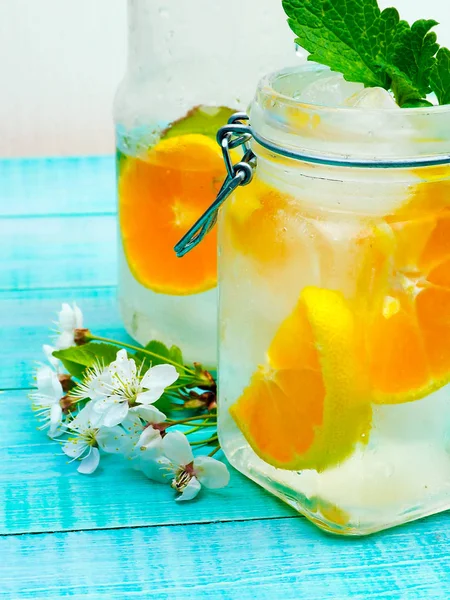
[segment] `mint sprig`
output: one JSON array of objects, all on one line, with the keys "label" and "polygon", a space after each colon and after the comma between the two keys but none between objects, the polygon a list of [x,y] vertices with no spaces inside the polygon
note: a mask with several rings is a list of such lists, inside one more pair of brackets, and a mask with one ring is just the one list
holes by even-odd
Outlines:
[{"label": "mint sprig", "polygon": [[439,49],[436,34],[430,30],[438,24],[435,20],[418,20],[410,27],[404,28],[398,36],[397,43],[394,52],[394,61],[397,68],[407,76],[422,97],[424,97],[431,92],[430,83],[430,74],[435,62],[435,56]]},{"label": "mint sprig", "polygon": [[430,79],[431,87],[437,97],[440,104],[450,104],[450,50],[446,48],[441,48],[437,54],[436,60],[430,74]]},{"label": "mint sprig", "polygon": [[411,26],[400,17],[396,8],[387,8],[381,12],[376,0],[282,0],[290,27],[297,36],[296,42],[310,53],[309,59],[328,66],[334,71],[341,72],[347,81],[363,83],[366,87],[380,87],[392,91],[399,106],[405,107],[430,105],[425,96],[433,90],[441,103],[449,102],[447,90],[450,84],[450,69],[448,65],[449,51],[440,52],[435,33],[430,30],[438,23],[433,20],[419,20]]}]

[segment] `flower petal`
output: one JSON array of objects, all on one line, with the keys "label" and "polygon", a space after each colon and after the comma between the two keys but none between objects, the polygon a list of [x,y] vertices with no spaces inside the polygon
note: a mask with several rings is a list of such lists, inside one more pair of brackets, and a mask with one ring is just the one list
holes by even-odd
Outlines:
[{"label": "flower petal", "polygon": [[46,365],[38,368],[36,372],[36,380],[38,391],[38,393],[55,399],[53,401],[59,401],[63,395],[63,391],[62,386],[55,371]]},{"label": "flower petal", "polygon": [[81,309],[78,307],[76,303],[73,303],[73,328],[76,329],[81,329],[83,326],[83,317]]},{"label": "flower petal", "polygon": [[200,491],[201,487],[200,483],[196,477],[192,477],[188,484],[186,486],[183,491],[176,499],[178,501],[187,501],[192,499],[196,497]]},{"label": "flower petal", "polygon": [[174,366],[166,364],[160,364],[162,365],[157,365],[149,369],[142,378],[141,385],[144,388],[150,389],[154,387],[163,389],[172,384],[178,379],[179,375]]},{"label": "flower petal", "polygon": [[49,437],[55,437],[57,433],[59,426],[62,421],[62,409],[60,404],[52,404],[50,411],[50,424]]},{"label": "flower petal", "polygon": [[99,365],[95,365],[88,373],[84,382],[84,388],[86,392],[86,396],[94,400],[102,399],[111,394],[111,392],[113,385],[111,374],[108,368],[103,368]]},{"label": "flower petal", "polygon": [[75,328],[75,318],[74,311],[71,306],[67,303],[63,303],[61,310],[58,314],[58,321],[61,332],[65,331],[70,332]]},{"label": "flower petal", "polygon": [[78,438],[69,438],[69,440],[63,445],[62,449],[64,453],[68,456],[72,458],[79,458],[84,454],[88,447],[87,443],[83,441]]},{"label": "flower petal", "polygon": [[137,406],[130,409],[130,412],[136,414],[148,423],[152,424],[156,424],[163,423],[166,419],[166,415],[160,411],[152,405],[140,405],[142,406]]},{"label": "flower petal", "polygon": [[140,436],[138,441],[136,444],[136,448],[142,451],[148,451],[146,450],[157,451],[162,451],[162,437],[160,431],[156,430],[151,426],[145,428]]},{"label": "flower petal", "polygon": [[126,419],[124,419],[121,425],[129,434],[133,435],[137,432],[139,433],[138,438],[142,431],[143,425],[138,413],[135,412],[135,408],[131,408],[128,412]]},{"label": "flower petal", "polygon": [[107,412],[111,407],[111,406],[121,402],[122,398],[118,396],[109,396],[93,401],[93,411],[99,414],[103,414]]},{"label": "flower petal", "polygon": [[73,330],[69,331],[64,331],[56,338],[55,343],[56,348],[60,350],[69,348],[75,344],[74,339]]},{"label": "flower petal", "polygon": [[95,404],[91,401],[86,404],[85,406],[72,421],[68,424],[68,428],[75,431],[79,432],[83,432],[89,429],[93,429],[97,428],[100,424],[102,420],[102,414],[99,414],[95,409]]},{"label": "flower petal", "polygon": [[88,475],[93,473],[97,468],[99,464],[100,460],[100,453],[97,447],[92,447],[89,453],[81,462],[77,470],[79,473]]},{"label": "flower petal", "polygon": [[113,427],[120,424],[127,416],[128,412],[128,404],[125,402],[121,402],[112,404],[108,410],[104,413],[103,423],[105,427]]},{"label": "flower petal", "polygon": [[170,462],[167,458],[163,456],[156,458],[150,458],[150,460],[146,460],[147,453],[140,453],[141,460],[139,462],[139,468],[144,474],[148,478],[161,483],[170,483],[171,479],[169,475],[170,473]]},{"label": "flower petal", "polygon": [[61,365],[60,360],[53,356],[53,352],[56,351],[54,347],[44,343],[43,347],[43,351],[48,361],[54,369],[58,372],[60,368]]},{"label": "flower petal", "polygon": [[211,457],[205,456],[200,456],[195,459],[194,464],[194,471],[201,484],[210,489],[215,489],[224,487],[229,483],[230,475],[228,470],[225,464]]},{"label": "flower petal", "polygon": [[139,392],[136,397],[136,402],[140,404],[147,405],[151,405],[156,401],[162,396],[164,392],[164,388],[158,387],[157,389],[156,387],[144,392]]},{"label": "flower petal", "polygon": [[96,440],[101,449],[108,453],[121,453],[127,444],[128,437],[123,429],[118,426],[113,427],[101,427],[96,436]]},{"label": "flower petal", "polygon": [[109,364],[109,370],[112,377],[120,380],[123,384],[130,385],[135,381],[136,377],[136,364],[133,359],[129,359],[127,353],[125,349],[122,349],[117,352],[116,360]]},{"label": "flower petal", "polygon": [[179,431],[174,431],[166,434],[166,435],[163,439],[163,450],[168,459],[176,466],[185,466],[189,464],[194,460],[193,456],[192,449],[186,436]]}]

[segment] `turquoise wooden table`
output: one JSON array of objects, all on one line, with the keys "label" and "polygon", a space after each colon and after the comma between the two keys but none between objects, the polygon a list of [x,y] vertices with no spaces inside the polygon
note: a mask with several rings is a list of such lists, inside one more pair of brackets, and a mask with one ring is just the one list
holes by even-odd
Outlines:
[{"label": "turquoise wooden table", "polygon": [[62,302],[76,300],[85,312],[86,324],[101,335],[126,339],[116,306],[116,225],[113,157],[0,161],[0,387],[6,391],[0,397],[0,594],[1,600],[74,598],[117,599],[139,598],[264,600],[427,599],[450,599],[450,517],[447,513],[364,539],[346,539],[325,535],[272,496],[233,471],[229,487],[204,494],[193,503],[175,503],[171,488],[153,483],[112,456],[107,456],[95,476],[80,476],[55,445],[37,427],[27,399],[34,362],[41,359],[41,347]]}]

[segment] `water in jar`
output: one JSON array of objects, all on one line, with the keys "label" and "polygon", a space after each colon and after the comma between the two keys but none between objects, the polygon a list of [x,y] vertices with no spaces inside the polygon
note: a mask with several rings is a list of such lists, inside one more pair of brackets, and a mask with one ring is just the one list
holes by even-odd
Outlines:
[{"label": "water in jar", "polygon": [[[341,534],[366,534],[449,508],[450,504],[450,208],[450,166],[376,170],[297,164],[256,147],[259,161],[256,179],[227,202],[220,220],[220,439],[228,458],[234,466],[325,529]],[[363,102],[380,102],[372,94]],[[380,99],[393,109],[385,95]],[[367,92],[356,91],[357,100]]]}]

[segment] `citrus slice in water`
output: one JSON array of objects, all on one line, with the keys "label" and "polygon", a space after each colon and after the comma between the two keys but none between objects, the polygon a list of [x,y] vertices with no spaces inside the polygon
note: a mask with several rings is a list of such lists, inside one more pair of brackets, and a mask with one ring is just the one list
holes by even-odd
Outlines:
[{"label": "citrus slice in water", "polygon": [[387,220],[393,233],[394,247],[391,264],[383,286],[383,294],[378,289],[379,306],[366,317],[366,345],[369,357],[370,379],[372,383],[374,403],[400,403],[419,399],[438,389],[450,381],[450,182],[420,184],[414,197],[404,208]]},{"label": "citrus slice in water", "polygon": [[309,287],[302,291],[298,304],[290,316],[282,323],[269,348],[266,365],[260,367],[241,396],[230,408],[232,416],[248,442],[258,456],[273,466],[290,470],[309,469],[323,470],[346,458],[353,450],[357,442],[367,442],[371,421],[371,407],[366,395],[366,381],[360,365],[360,342],[353,315],[342,294],[331,290]]},{"label": "citrus slice in water", "polygon": [[119,220],[124,252],[131,272],[142,285],[156,292],[175,295],[185,295],[198,293],[215,287],[217,278],[216,255],[216,231],[214,230],[194,249],[182,259],[176,258],[174,246],[214,200],[225,177],[225,168],[220,148],[214,140],[202,134],[187,134],[163,139],[148,151],[146,156],[138,158],[128,157],[122,162],[119,174]]},{"label": "citrus slice in water", "polygon": [[304,222],[296,201],[291,197],[266,184],[256,175],[250,186],[237,188],[233,195],[227,202],[225,209],[225,229],[235,250],[252,260],[256,269],[265,271],[269,268],[277,269],[284,265],[290,258],[298,256],[301,252],[305,242],[303,236],[299,231]]}]

